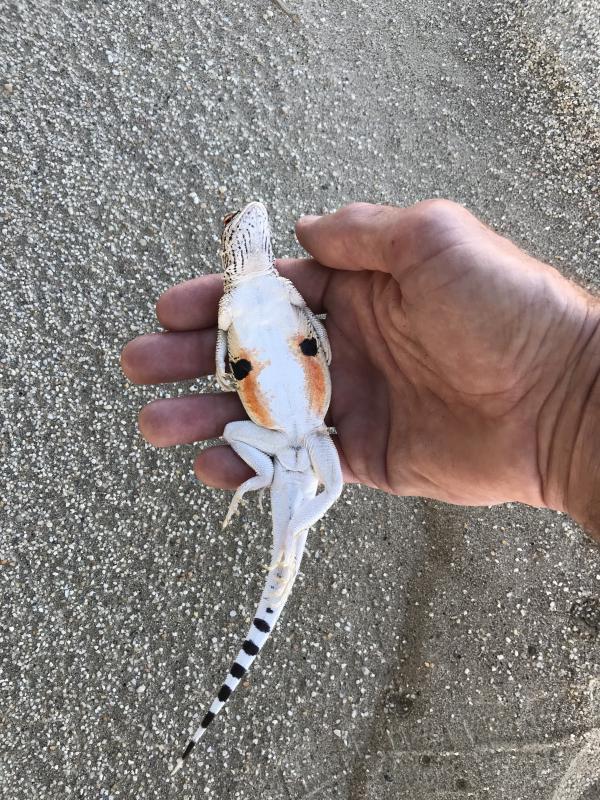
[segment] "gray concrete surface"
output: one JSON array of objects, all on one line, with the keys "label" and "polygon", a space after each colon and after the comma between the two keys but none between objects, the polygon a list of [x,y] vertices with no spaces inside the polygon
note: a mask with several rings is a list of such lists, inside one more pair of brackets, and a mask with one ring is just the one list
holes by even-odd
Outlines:
[{"label": "gray concrete surface", "polygon": [[281,625],[244,686],[180,778],[171,783],[166,768],[215,691],[252,613],[269,544],[268,518],[251,509],[225,536],[220,531],[228,494],[199,487],[192,474],[193,446],[158,452],[139,440],[136,411],[148,399],[199,389],[198,385],[134,388],[119,374],[119,351],[128,338],[154,328],[153,302],[174,281],[217,270],[216,247],[222,213],[253,197],[272,208],[278,254],[297,254],[292,222],[300,213],[334,208],[353,199],[405,203],[432,196],[452,196],[537,255],[598,290],[599,18],[597,0],[447,1],[286,0],[299,17],[291,18],[270,0],[175,1],[9,0],[0,5],[0,271],[2,421],[0,571],[0,796],[12,800],[79,798],[302,798],[588,800],[600,797],[600,552],[567,517],[512,505],[491,509],[463,509],[351,488],[311,537],[305,569]]}]

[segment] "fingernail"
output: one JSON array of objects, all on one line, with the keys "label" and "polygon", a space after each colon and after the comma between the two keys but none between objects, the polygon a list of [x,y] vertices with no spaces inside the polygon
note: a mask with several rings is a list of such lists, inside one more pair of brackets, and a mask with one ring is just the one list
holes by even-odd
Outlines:
[{"label": "fingernail", "polygon": [[305,225],[309,225],[322,217],[319,215],[304,215],[298,219],[298,224]]}]

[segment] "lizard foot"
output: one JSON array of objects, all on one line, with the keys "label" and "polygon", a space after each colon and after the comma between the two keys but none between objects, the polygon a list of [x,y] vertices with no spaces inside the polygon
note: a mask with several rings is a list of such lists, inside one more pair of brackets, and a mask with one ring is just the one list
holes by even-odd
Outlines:
[{"label": "lizard foot", "polygon": [[263,565],[263,569],[268,572],[279,567],[283,569],[288,569],[294,566],[295,560],[284,560],[280,558],[278,560],[270,562],[269,564]]},{"label": "lizard foot", "polygon": [[262,514],[263,510],[263,502],[265,491],[264,487],[263,489],[258,490],[258,504],[259,510]]},{"label": "lizard foot", "polygon": [[222,529],[225,529],[235,514],[237,513],[242,497],[235,494],[231,502],[225,518],[222,524]]}]

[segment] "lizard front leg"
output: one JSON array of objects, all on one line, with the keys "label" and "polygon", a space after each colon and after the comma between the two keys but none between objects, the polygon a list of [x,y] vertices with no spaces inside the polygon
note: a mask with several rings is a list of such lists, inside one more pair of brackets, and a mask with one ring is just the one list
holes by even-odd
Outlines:
[{"label": "lizard front leg", "polygon": [[281,447],[284,440],[283,435],[279,432],[260,427],[251,421],[236,421],[228,424],[224,430],[223,437],[233,449],[257,474],[247,480],[239,486],[233,497],[223,525],[224,528],[229,522],[245,493],[252,490],[263,490],[271,485],[273,478],[273,465],[272,456]]},{"label": "lizard front leg", "polygon": [[222,391],[231,392],[236,390],[236,381],[233,375],[227,372],[226,367],[226,358],[228,349],[227,344],[227,332],[231,324],[232,319],[229,304],[229,296],[225,293],[219,302],[218,317],[218,323],[217,338],[215,354],[215,373],[217,381]]},{"label": "lizard front leg", "polygon": [[292,305],[298,308],[304,314],[308,326],[315,334],[321,346],[327,364],[331,364],[331,350],[328,336],[325,327],[321,321],[307,305],[304,299],[293,283],[289,279],[281,278],[288,290],[288,297]]}]

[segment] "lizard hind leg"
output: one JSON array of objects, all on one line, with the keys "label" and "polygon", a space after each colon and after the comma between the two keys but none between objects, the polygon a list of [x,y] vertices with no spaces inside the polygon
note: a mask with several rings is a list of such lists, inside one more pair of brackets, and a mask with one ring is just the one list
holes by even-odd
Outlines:
[{"label": "lizard hind leg", "polygon": [[254,490],[263,490],[272,485],[274,470],[272,456],[281,446],[282,437],[281,433],[263,428],[248,420],[229,423],[224,430],[223,437],[237,454],[255,471],[256,475],[250,478],[239,486],[234,495],[222,527],[227,525],[236,511],[242,498],[246,492]]},{"label": "lizard hind leg", "polygon": [[282,554],[278,560],[272,562],[269,568],[269,576],[264,595],[264,599],[268,601],[272,607],[279,609],[283,607],[292,589],[298,570],[295,555],[289,556]]},{"label": "lizard hind leg", "polygon": [[238,442],[230,442],[232,448],[257,474],[247,480],[239,486],[235,492],[222,525],[223,529],[228,525],[231,519],[236,512],[241,501],[246,492],[254,490],[262,491],[271,485],[273,477],[273,463],[271,458],[261,451],[246,444]]},{"label": "lizard hind leg", "polygon": [[319,431],[308,438],[307,445],[311,464],[323,489],[319,494],[305,501],[298,507],[290,521],[286,533],[289,538],[302,540],[307,529],[314,525],[328,510],[340,495],[343,488],[343,481],[339,457],[335,446],[327,432]]}]

